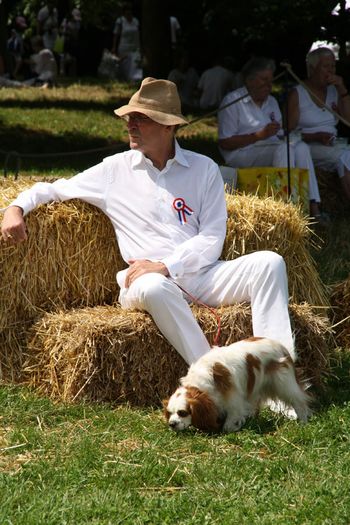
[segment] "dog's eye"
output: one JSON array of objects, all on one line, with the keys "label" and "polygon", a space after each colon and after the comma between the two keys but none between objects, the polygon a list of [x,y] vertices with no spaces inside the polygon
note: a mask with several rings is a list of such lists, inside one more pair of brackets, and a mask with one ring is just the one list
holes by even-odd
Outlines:
[{"label": "dog's eye", "polygon": [[179,417],[185,418],[186,417],[189,415],[189,412],[185,410],[179,410],[177,413]]}]

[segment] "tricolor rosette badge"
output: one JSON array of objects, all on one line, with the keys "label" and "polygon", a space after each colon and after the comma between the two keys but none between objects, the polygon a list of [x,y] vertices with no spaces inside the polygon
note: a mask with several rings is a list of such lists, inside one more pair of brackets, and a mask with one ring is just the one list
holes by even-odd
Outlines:
[{"label": "tricolor rosette badge", "polygon": [[179,220],[182,225],[186,223],[187,222],[186,215],[191,215],[194,213],[192,209],[188,206],[186,204],[184,199],[179,197],[179,198],[174,199],[173,203],[173,207],[178,213]]}]

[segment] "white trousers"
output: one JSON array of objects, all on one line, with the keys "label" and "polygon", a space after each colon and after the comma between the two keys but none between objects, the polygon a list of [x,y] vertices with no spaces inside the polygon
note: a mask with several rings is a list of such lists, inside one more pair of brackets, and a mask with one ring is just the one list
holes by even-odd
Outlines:
[{"label": "white trousers", "polygon": [[344,177],[344,167],[350,172],[350,146],[336,144],[333,146],[328,146],[316,143],[311,143],[310,146],[311,153],[315,166],[316,166],[327,171],[337,171],[339,177]]},{"label": "white trousers", "polygon": [[[212,307],[242,302],[251,302],[253,335],[273,338],[283,343],[295,359],[294,345],[288,309],[288,290],[286,268],[283,258],[274,252],[266,251],[260,251],[229,261],[220,261],[183,280],[179,284],[188,292],[201,301]],[[128,289],[121,288],[119,299],[122,308],[134,308],[144,310],[150,313],[159,329],[171,345],[175,348],[189,365],[210,350],[210,346],[194,317],[184,294],[173,280],[157,273],[150,273],[137,278]]]},{"label": "white trousers", "polygon": [[[259,166],[288,167],[287,150],[287,146],[285,142],[271,142],[265,145],[254,145],[247,149],[245,148],[232,151],[229,156],[225,153],[225,159],[227,156],[227,164],[233,167],[239,168]],[[309,147],[305,142],[290,142],[290,166],[307,169],[309,170],[309,199],[320,203],[320,196],[314,166]]]}]

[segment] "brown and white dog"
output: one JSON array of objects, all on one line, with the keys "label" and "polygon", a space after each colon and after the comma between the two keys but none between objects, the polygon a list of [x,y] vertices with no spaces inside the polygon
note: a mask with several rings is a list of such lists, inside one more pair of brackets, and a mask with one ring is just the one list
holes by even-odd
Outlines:
[{"label": "brown and white dog", "polygon": [[191,425],[206,432],[227,432],[238,431],[249,417],[257,412],[260,405],[268,400],[281,401],[295,410],[294,414],[301,422],[306,422],[311,413],[309,406],[312,397],[305,391],[308,385],[297,380],[293,361],[287,349],[278,342],[267,338],[252,337],[224,347],[214,347],[190,367],[187,375],[180,380],[181,385],[164,405],[166,418],[171,429],[178,431],[184,430]]}]

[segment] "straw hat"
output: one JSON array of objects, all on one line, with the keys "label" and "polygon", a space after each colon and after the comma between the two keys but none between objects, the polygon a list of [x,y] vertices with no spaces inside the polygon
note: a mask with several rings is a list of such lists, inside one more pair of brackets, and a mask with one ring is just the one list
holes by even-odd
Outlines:
[{"label": "straw hat", "polygon": [[157,79],[151,77],[147,77],[142,81],[140,89],[131,97],[128,104],[117,109],[114,112],[117,116],[122,117],[134,112],[138,112],[144,114],[156,122],[165,125],[170,125],[187,124],[188,122],[181,113],[181,104],[176,85],[172,81]]}]

